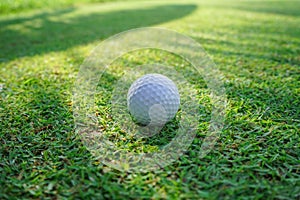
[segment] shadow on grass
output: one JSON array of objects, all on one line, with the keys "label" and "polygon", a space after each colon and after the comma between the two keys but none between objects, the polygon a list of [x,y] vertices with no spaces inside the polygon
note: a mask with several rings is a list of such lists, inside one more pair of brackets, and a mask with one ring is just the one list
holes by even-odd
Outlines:
[{"label": "shadow on grass", "polygon": [[[300,114],[298,109],[299,99],[297,94],[292,90],[292,86],[288,86],[292,82],[278,82],[279,75],[283,81],[289,78],[296,77],[298,72],[292,69],[288,70],[284,67],[280,67],[283,65],[300,65],[299,58],[295,57],[292,58],[286,57],[286,51],[279,48],[274,50],[273,47],[263,46],[263,42],[260,46],[253,44],[248,44],[244,46],[238,41],[234,42],[209,39],[205,39],[206,42],[212,44],[217,44],[225,48],[208,48],[208,51],[214,54],[219,54],[225,57],[237,59],[237,68],[244,68],[246,72],[240,72],[239,76],[244,76],[243,73],[250,73],[246,77],[251,80],[252,84],[240,82],[237,81],[226,85],[228,98],[245,100],[249,100],[250,104],[258,107],[251,107],[253,113],[255,110],[266,111],[261,115],[267,119],[273,118],[271,119],[275,121],[280,121],[286,119],[285,123],[291,123],[294,119],[298,119]],[[204,38],[194,38],[198,41],[202,42]],[[267,49],[265,51],[257,50],[259,48]],[[257,66],[253,66],[251,62],[255,62]],[[266,74],[262,76],[262,71]]]},{"label": "shadow on grass", "polygon": [[[13,106],[9,99],[3,102],[0,107],[4,109],[3,116],[1,112],[0,129],[0,151],[1,159],[0,163],[1,173],[1,182],[8,187],[0,187],[0,198],[11,196],[30,198],[45,196],[53,198],[57,197],[57,193],[63,194],[65,190],[69,190],[71,195],[81,196],[92,189],[97,192],[98,199],[103,199],[103,195],[113,196],[126,189],[123,185],[114,181],[114,176],[120,176],[114,172],[102,172],[100,168],[95,165],[90,153],[81,143],[81,142],[74,132],[74,127],[73,116],[67,103],[68,98],[65,94],[67,85],[61,84],[66,80],[53,80],[52,76],[38,77],[25,75],[23,83],[13,95],[18,99],[18,104]],[[33,189],[28,192],[25,185],[33,185],[38,184],[37,188]],[[47,186],[50,182],[53,186],[47,192]],[[88,183],[84,183],[92,177],[94,181]],[[107,188],[101,186],[106,184]],[[15,93],[20,93],[20,96]]]},{"label": "shadow on grass", "polygon": [[[278,50],[270,45],[265,45],[265,43],[257,41],[252,43],[242,45],[238,40],[234,42],[233,41],[219,40],[204,38],[194,38],[200,43],[204,42],[208,44],[213,45],[218,44],[224,48],[220,48],[210,47],[206,49],[213,54],[219,54],[225,57],[232,57],[232,56],[250,59],[259,59],[263,61],[271,61],[276,62],[281,64],[300,65],[300,57],[289,53],[291,51],[295,51],[295,49],[290,50],[288,47],[278,47]],[[297,46],[298,42],[293,41]]]},{"label": "shadow on grass", "polygon": [[[129,29],[155,25],[184,17],[196,9],[196,5],[188,4],[186,5],[167,5],[143,8],[141,9],[126,9],[109,12],[94,12],[83,14],[67,19],[66,14],[73,14],[76,10],[73,8],[47,13],[38,14],[27,18],[19,18],[11,20],[6,20],[0,21],[0,45],[1,53],[0,57],[2,61],[6,61],[20,57],[46,53],[56,51],[62,51],[74,46],[85,44],[98,40],[102,40],[112,35]],[[18,26],[18,28],[13,27]]]}]

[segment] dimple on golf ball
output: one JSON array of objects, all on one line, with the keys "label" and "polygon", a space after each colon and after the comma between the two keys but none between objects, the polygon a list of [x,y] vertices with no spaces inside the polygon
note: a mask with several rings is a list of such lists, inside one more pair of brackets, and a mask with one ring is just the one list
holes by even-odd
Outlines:
[{"label": "dimple on golf ball", "polygon": [[180,96],[177,87],[174,82],[167,77],[163,75],[159,74],[147,74],[138,79],[133,83],[129,89],[127,96],[127,103],[128,109],[131,115],[136,123],[142,125],[162,126],[167,122],[174,118],[179,108],[180,102]]}]

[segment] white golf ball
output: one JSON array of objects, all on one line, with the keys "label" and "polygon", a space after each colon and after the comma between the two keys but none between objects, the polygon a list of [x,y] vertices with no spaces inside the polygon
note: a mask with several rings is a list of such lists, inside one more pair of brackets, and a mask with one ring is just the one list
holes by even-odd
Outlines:
[{"label": "white golf ball", "polygon": [[174,82],[167,77],[163,75],[159,74],[147,74],[136,80],[131,86],[128,92],[127,97],[127,103],[128,109],[133,118],[137,124],[145,125],[160,126],[164,125],[167,122],[174,118],[179,108],[180,102],[180,96],[177,87]]}]

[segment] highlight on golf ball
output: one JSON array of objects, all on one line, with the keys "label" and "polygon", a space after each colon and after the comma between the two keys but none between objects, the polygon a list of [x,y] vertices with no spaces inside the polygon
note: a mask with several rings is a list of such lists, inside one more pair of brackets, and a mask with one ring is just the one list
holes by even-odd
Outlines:
[{"label": "highlight on golf ball", "polygon": [[127,103],[128,109],[133,119],[137,124],[145,126],[162,126],[174,118],[179,108],[180,104],[180,97],[177,86],[172,80],[165,76],[160,74],[146,74],[140,78],[135,81],[131,86],[128,91],[127,98]]}]

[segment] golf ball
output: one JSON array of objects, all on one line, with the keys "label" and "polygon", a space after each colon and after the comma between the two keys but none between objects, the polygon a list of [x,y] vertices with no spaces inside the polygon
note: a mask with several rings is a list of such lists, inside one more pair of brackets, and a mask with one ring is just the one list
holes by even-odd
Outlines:
[{"label": "golf ball", "polygon": [[138,79],[133,83],[129,89],[127,96],[127,103],[128,109],[135,122],[138,124],[143,125],[162,126],[167,122],[174,118],[179,108],[180,102],[180,96],[177,87],[174,82],[167,77],[163,75],[159,74],[147,74]]}]

